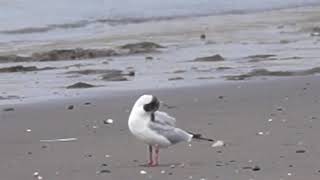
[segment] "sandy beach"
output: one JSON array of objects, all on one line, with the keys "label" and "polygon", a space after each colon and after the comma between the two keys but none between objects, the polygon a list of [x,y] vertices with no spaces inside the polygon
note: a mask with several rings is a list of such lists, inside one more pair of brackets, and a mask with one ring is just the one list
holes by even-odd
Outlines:
[{"label": "sandy beach", "polygon": [[[9,105],[2,105],[1,109],[15,108],[11,111],[1,111],[0,138],[1,147],[0,154],[1,159],[0,174],[3,179],[35,179],[33,173],[37,172],[45,179],[75,179],[79,180],[92,179],[237,179],[285,179],[298,180],[303,178],[319,180],[320,173],[318,135],[320,124],[319,104],[320,98],[318,93],[320,89],[318,76],[311,76],[277,80],[234,83],[216,86],[209,86],[190,88],[181,88],[167,90],[137,91],[116,94],[112,96],[101,93],[95,97],[54,101],[31,104]],[[211,147],[212,143],[202,142],[194,142],[190,144],[180,144],[161,151],[161,166],[150,168],[141,166],[147,158],[147,147],[132,137],[127,127],[127,120],[130,109],[136,98],[143,93],[151,93],[158,96],[166,105],[160,108],[177,118],[178,126],[188,130],[198,132],[217,140],[223,140],[227,145],[223,147]],[[62,138],[77,138],[67,142],[41,142],[41,140],[60,139]],[[104,122],[108,119],[114,119],[113,125]],[[148,174],[139,174],[145,170]]]},{"label": "sandy beach", "polygon": [[[26,39],[34,36],[35,41],[15,41],[11,43],[0,43],[0,179],[13,180],[22,179],[26,180],[43,179],[75,180],[102,179],[122,180],[131,179],[178,179],[207,180],[211,179],[264,180],[299,180],[303,179],[316,180],[320,178],[320,165],[318,135],[320,128],[320,75],[319,51],[320,33],[319,6],[245,13],[222,14],[213,16],[184,17],[146,21],[109,26],[100,31],[94,36],[85,36],[81,38],[61,39],[52,37],[42,40],[31,29],[1,32],[20,37],[21,33],[27,34]],[[131,107],[137,98],[143,94],[154,94],[164,103],[160,109],[177,118],[177,126],[187,130],[200,133],[207,137],[226,142],[224,147],[212,147],[212,143],[202,142],[182,143],[161,151],[160,166],[151,168],[142,166],[147,160],[147,147],[132,136],[126,126]],[[58,26],[49,26],[54,29]]]}]

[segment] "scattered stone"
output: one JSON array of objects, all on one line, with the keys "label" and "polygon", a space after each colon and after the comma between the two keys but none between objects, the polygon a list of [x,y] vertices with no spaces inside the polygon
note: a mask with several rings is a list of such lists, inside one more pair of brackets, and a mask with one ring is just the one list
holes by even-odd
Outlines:
[{"label": "scattered stone", "polygon": [[224,70],[233,69],[230,67],[225,67],[221,66],[223,67],[218,67],[217,70]]},{"label": "scattered stone", "polygon": [[205,40],[206,39],[206,35],[205,34],[201,34],[200,37],[201,40]]},{"label": "scattered stone", "polygon": [[101,77],[102,80],[111,81],[125,81],[129,80],[125,77],[123,77],[127,75],[134,76],[134,72],[132,70],[131,74],[130,71],[128,74],[124,74],[121,70],[109,70],[108,72],[104,73]]},{"label": "scattered stone", "polygon": [[148,173],[144,170],[142,170],[141,169],[140,174],[144,175]]},{"label": "scattered stone", "polygon": [[280,40],[281,45],[282,44],[287,44],[291,42],[288,40]]},{"label": "scattered stone", "polygon": [[33,59],[30,57],[21,56],[15,55],[3,55],[5,56],[0,56],[0,63],[16,62],[21,62],[30,61]]},{"label": "scattered stone", "polygon": [[252,171],[260,171],[262,169],[258,166],[254,166],[252,169]]},{"label": "scattered stone", "polygon": [[249,62],[256,62],[265,61],[272,60],[276,60],[276,55],[270,54],[262,54],[258,55],[254,55],[246,57],[245,59],[249,59]]},{"label": "scattered stone", "polygon": [[122,49],[128,50],[130,54],[141,53],[146,53],[155,52],[160,48],[164,48],[164,47],[158,44],[151,42],[140,42],[138,43],[132,43],[121,46],[119,47]]},{"label": "scattered stone", "polygon": [[320,27],[315,27],[312,29],[311,36],[320,36]]},{"label": "scattered stone", "polygon": [[172,168],[172,169],[176,167],[173,163],[171,166],[170,164],[170,168]]},{"label": "scattered stone", "polygon": [[103,57],[105,57],[114,56],[118,54],[113,50],[111,49],[88,49],[77,48],[73,49],[63,49],[53,50],[46,52],[37,53],[33,53],[31,57],[34,61],[51,61],[66,60],[70,60],[89,59]]},{"label": "scattered stone", "polygon": [[105,163],[104,162],[101,166],[105,167],[109,166]]},{"label": "scattered stone", "polygon": [[224,96],[220,96],[217,98],[221,99],[224,99]]},{"label": "scattered stone", "polygon": [[215,79],[215,77],[197,77],[197,79],[202,80]]},{"label": "scattered stone", "polygon": [[91,105],[91,102],[85,102],[84,105]]},{"label": "scattered stone", "polygon": [[218,140],[214,143],[213,143],[211,147],[220,147],[225,146],[225,145],[224,141],[220,140]]},{"label": "scattered stone", "polygon": [[307,151],[305,150],[296,150],[296,153],[305,153]]},{"label": "scattered stone", "polygon": [[171,172],[169,172],[168,175],[173,175],[173,173]]},{"label": "scattered stone", "polygon": [[161,170],[161,174],[165,174],[167,172],[165,170]]},{"label": "scattered stone", "polygon": [[10,111],[14,111],[16,109],[12,108],[5,108],[2,110],[6,112]]},{"label": "scattered stone", "polygon": [[186,73],[185,72],[187,71],[185,70],[177,70],[172,72],[174,74]]},{"label": "scattered stone", "polygon": [[320,73],[320,67],[316,67],[314,68],[309,69],[305,70],[289,71],[271,71],[264,69],[255,69],[248,73],[240,75],[225,76],[227,80],[244,80],[252,77],[265,76],[298,76],[311,75],[315,74]]},{"label": "scattered stone", "polygon": [[89,75],[101,74],[108,73],[114,73],[123,72],[120,70],[116,70],[100,69],[86,69],[86,70],[70,71],[65,74],[74,74]]},{"label": "scattered stone", "polygon": [[167,79],[170,81],[183,80],[185,78],[181,77],[175,77]]},{"label": "scattered stone", "polygon": [[32,155],[32,152],[27,152],[28,155]]},{"label": "scattered stone", "polygon": [[41,148],[43,149],[45,149],[49,146],[45,145],[42,145]]},{"label": "scattered stone", "polygon": [[114,120],[113,122],[113,119],[106,119],[108,120],[104,120],[103,123],[106,124],[113,124]]},{"label": "scattered stone", "polygon": [[144,58],[147,60],[153,60],[153,57],[152,56],[148,56]]},{"label": "scattered stone", "polygon": [[215,55],[206,57],[202,57],[194,59],[193,62],[212,62],[223,61],[225,60],[221,55],[217,54]]},{"label": "scattered stone", "polygon": [[67,106],[67,109],[70,110],[74,109],[74,105],[71,105]]},{"label": "scattered stone", "polygon": [[57,69],[53,67],[38,68],[35,66],[25,66],[19,65],[17,66],[6,67],[4,68],[0,68],[0,73],[4,73],[19,72],[24,72],[37,71],[48,70]]},{"label": "scattered stone", "polygon": [[106,173],[111,173],[111,171],[106,169],[102,169],[104,170],[101,170],[97,173],[101,174]]},{"label": "scattered stone", "polygon": [[33,130],[30,129],[26,129],[26,132],[31,132]]},{"label": "scattered stone", "polygon": [[66,87],[67,89],[71,89],[84,88],[92,88],[97,86],[95,86],[87,83],[81,82],[77,82],[79,83],[76,83],[72,85]]}]

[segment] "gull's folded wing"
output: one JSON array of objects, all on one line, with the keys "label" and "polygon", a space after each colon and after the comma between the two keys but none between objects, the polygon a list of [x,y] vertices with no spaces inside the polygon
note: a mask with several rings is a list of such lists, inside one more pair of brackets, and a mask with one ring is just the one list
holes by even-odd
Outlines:
[{"label": "gull's folded wing", "polygon": [[175,126],[176,120],[175,118],[169,115],[165,112],[160,111],[156,111],[155,114],[155,121],[161,124],[163,124],[171,126]]}]

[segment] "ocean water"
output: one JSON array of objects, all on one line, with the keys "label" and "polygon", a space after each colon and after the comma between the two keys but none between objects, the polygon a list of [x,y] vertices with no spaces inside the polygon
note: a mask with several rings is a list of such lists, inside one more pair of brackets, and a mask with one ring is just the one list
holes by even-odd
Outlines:
[{"label": "ocean water", "polygon": [[113,25],[121,23],[126,23],[137,22],[150,19],[173,18],[179,16],[192,16],[207,15],[223,13],[229,13],[257,11],[278,8],[282,8],[308,5],[316,3],[320,3],[320,0],[227,0],[135,0],[27,0],[0,0],[0,43],[14,42],[61,38],[68,36],[81,36],[86,35],[91,31],[90,26],[101,23]]}]

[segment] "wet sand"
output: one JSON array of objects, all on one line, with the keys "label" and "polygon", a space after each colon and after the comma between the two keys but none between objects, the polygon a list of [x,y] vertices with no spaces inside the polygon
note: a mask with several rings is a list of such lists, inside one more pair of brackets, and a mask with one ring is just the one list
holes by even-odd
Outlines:
[{"label": "wet sand", "polygon": [[[264,81],[252,81],[248,82],[240,81],[216,85],[147,91],[142,90],[114,93],[102,93],[91,96],[87,96],[29,104],[1,105],[0,118],[0,169],[1,179],[12,180],[20,179],[29,180],[37,179],[40,175],[44,179],[77,180],[100,179],[111,179],[115,180],[134,179],[230,179],[245,180],[252,179],[267,180],[271,179],[278,180],[282,179],[299,180],[303,178],[310,180],[320,178],[320,167],[318,135],[320,128],[320,98],[319,94],[320,90],[319,76],[306,76]],[[177,118],[177,125],[182,128],[202,134],[217,140],[224,140],[227,146],[215,148],[211,147],[211,143],[201,142],[183,143],[161,151],[161,166],[150,168],[140,166],[147,159],[147,147],[131,136],[127,127],[127,120],[130,109],[137,97],[145,93],[151,93],[158,96],[166,105],[160,108]],[[41,140],[49,140],[58,138],[77,138],[67,142],[41,142]],[[110,118],[114,120],[114,124],[108,124],[103,121]],[[147,174],[139,174],[142,169]],[[35,171],[40,174],[34,176]]]}]

